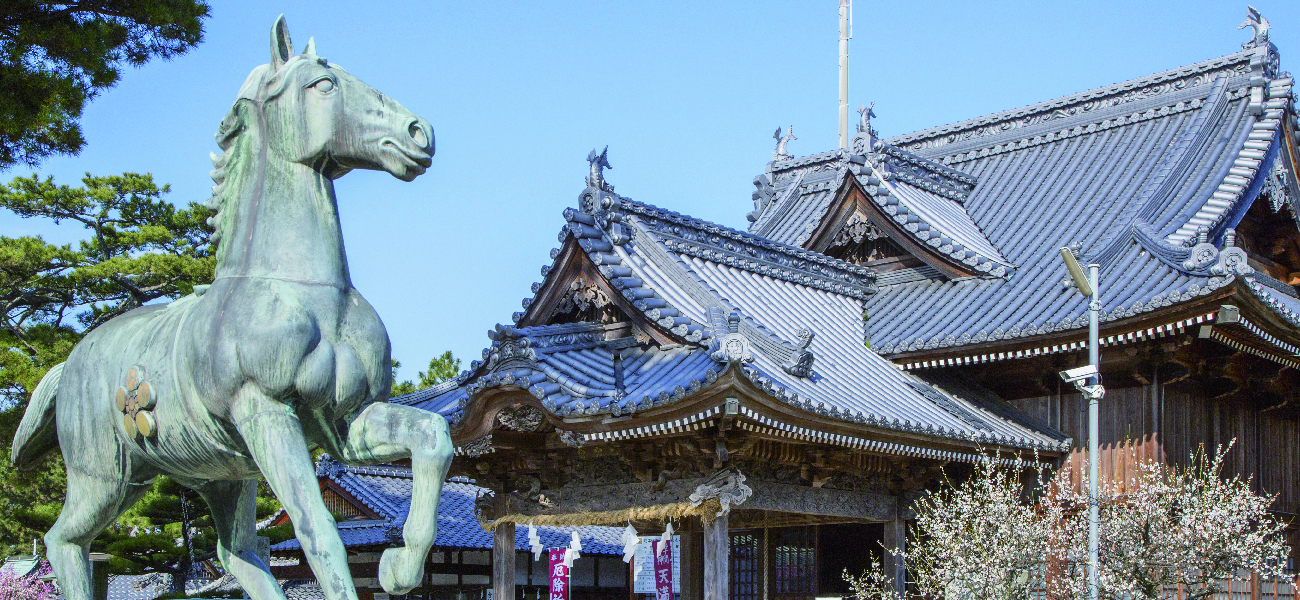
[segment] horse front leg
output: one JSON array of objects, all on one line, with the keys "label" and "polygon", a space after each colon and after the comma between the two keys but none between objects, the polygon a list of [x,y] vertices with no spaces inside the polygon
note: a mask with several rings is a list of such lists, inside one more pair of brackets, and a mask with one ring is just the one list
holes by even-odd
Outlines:
[{"label": "horse front leg", "polygon": [[412,463],[413,485],[410,510],[403,529],[404,547],[385,549],[380,561],[379,577],[382,588],[390,594],[404,594],[418,585],[422,581],[424,561],[437,535],[437,514],[441,490],[453,457],[453,448],[446,420],[439,414],[409,407],[380,402],[365,408],[350,425],[340,461],[350,464],[375,464],[409,457]]},{"label": "horse front leg", "polygon": [[346,550],[339,536],[335,521],[323,502],[314,466],[300,420],[291,407],[268,397],[250,384],[242,390],[232,408],[231,415],[252,457],[291,520],[305,557],[328,600],[358,600],[347,559]]}]

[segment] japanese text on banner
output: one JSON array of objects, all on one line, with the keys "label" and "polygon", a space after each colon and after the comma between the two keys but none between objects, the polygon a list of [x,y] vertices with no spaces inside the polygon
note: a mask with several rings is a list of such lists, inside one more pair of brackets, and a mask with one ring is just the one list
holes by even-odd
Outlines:
[{"label": "japanese text on banner", "polygon": [[563,565],[566,549],[548,549],[549,567],[549,600],[569,600],[569,586],[570,582],[569,573],[569,568]]},{"label": "japanese text on banner", "polygon": [[652,541],[655,580],[656,600],[673,600],[673,551],[671,542],[663,541]]}]

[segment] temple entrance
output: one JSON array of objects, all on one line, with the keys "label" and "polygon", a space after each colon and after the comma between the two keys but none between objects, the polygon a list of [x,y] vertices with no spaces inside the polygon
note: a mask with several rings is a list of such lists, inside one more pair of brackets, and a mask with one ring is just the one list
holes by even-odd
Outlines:
[{"label": "temple entrance", "polygon": [[854,523],[758,528],[731,531],[729,535],[730,547],[729,597],[733,600],[811,600],[817,597],[850,595],[850,591],[843,577],[844,570],[856,575],[868,570],[872,556],[880,562],[882,552],[883,528],[882,524]]}]

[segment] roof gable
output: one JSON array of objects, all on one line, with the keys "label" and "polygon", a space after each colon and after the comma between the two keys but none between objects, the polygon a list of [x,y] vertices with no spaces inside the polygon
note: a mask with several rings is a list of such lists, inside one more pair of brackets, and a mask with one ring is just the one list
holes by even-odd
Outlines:
[{"label": "roof gable", "polygon": [[[716,404],[702,405],[738,382],[786,411],[848,430],[874,428],[970,443],[974,440],[1057,451],[1062,439],[989,414],[901,372],[864,345],[863,303],[875,290],[875,275],[870,269],[628,199],[593,185],[583,192],[582,209],[567,209],[563,248],[552,252],[553,261],[513,326],[499,325],[488,334],[493,343],[452,388],[417,405],[449,416],[456,440],[475,440],[492,432],[498,410],[535,401],[557,428],[587,430],[599,440],[622,419],[633,419],[627,426],[641,428],[659,418],[686,421],[697,411],[717,413]],[[600,291],[628,317],[627,330],[614,331],[614,324],[593,322],[559,323],[549,321],[566,290],[581,277],[585,284],[598,282]],[[645,335],[635,335],[632,324],[646,324]],[[649,336],[653,329],[672,339]]]},{"label": "roof gable", "polygon": [[[919,219],[908,222],[909,211],[904,210],[901,223],[893,217],[899,216],[898,203],[885,200],[875,201],[867,193],[857,178],[847,173],[838,192],[821,218],[810,231],[802,246],[810,250],[843,259],[849,259],[869,267],[891,270],[896,268],[914,267],[919,261],[951,279],[981,274],[974,267],[956,259],[951,252],[943,253],[938,246],[929,245],[906,227],[911,224],[919,231]],[[894,215],[887,213],[885,207],[893,207]],[[904,257],[912,257],[914,261],[898,260]],[[869,182],[879,181],[868,176]],[[882,265],[882,261],[893,264]],[[874,240],[888,240],[883,243]]]},{"label": "roof gable", "polygon": [[[553,264],[543,268],[544,281],[533,285],[533,296],[525,302],[524,310],[515,321],[515,327],[525,328],[572,323],[599,323],[607,325],[623,322],[632,323],[636,335],[650,338],[661,344],[672,344],[682,342],[681,335],[673,331],[674,323],[661,324],[636,308],[631,300],[621,292],[630,286],[630,271],[613,263],[597,266],[589,254],[580,247],[584,239],[601,260],[606,260],[597,250],[603,247],[598,238],[578,238],[571,233],[578,227],[569,227],[562,248],[555,253]],[[630,328],[626,333],[632,335]]]},{"label": "roof gable", "polygon": [[865,130],[854,137],[853,147],[871,149],[864,154],[852,154],[844,150],[769,164],[769,175],[774,184],[769,195],[756,194],[751,233],[823,253],[833,247],[846,228],[868,222],[911,256],[950,278],[973,276],[1005,277],[1014,267],[967,213],[964,203],[977,187],[978,178],[877,141]]},{"label": "roof gable", "polygon": [[[878,147],[895,147],[968,174],[978,182],[960,204],[971,225],[1014,266],[1001,281],[990,278],[943,282],[924,278],[880,279],[881,293],[868,300],[869,313],[888,317],[871,319],[870,340],[883,353],[908,364],[949,364],[960,353],[1001,352],[1038,336],[1058,338],[1083,335],[1085,300],[1058,283],[1066,279],[1058,258],[1059,248],[1070,246],[1086,259],[1103,265],[1103,323],[1132,320],[1148,313],[1181,311],[1205,296],[1232,294],[1234,280],[1252,272],[1244,253],[1232,243],[1233,231],[1263,191],[1279,206],[1288,202],[1292,180],[1277,166],[1291,160],[1294,113],[1291,76],[1279,71],[1277,49],[1266,42],[1231,55],[1035,105],[889,139]],[[1068,344],[1034,342],[1040,346],[1067,348]]]}]

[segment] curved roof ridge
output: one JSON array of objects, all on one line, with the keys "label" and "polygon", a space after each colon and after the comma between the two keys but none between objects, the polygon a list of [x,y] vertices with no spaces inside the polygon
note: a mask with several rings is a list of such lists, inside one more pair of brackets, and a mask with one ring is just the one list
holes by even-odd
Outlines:
[{"label": "curved roof ridge", "polygon": [[874,291],[876,273],[872,269],[742,231],[626,198],[622,198],[617,210],[630,213],[658,223],[646,223],[648,229],[663,238],[670,236],[676,239],[663,239],[665,246],[674,251],[694,255],[730,266],[861,299]]},{"label": "curved roof ridge", "polygon": [[1252,81],[1252,103],[1248,107],[1251,113],[1247,118],[1248,126],[1242,129],[1241,140],[1234,142],[1238,149],[1234,161],[1219,173],[1215,173],[1218,184],[1194,215],[1166,237],[1168,243],[1189,245],[1202,227],[1214,232],[1222,226],[1235,227],[1234,216],[1240,218],[1262,188],[1268,172],[1277,156],[1282,144],[1278,143],[1284,122],[1284,115],[1291,103],[1293,77],[1270,78],[1266,72],[1258,86]]},{"label": "curved roof ridge", "polygon": [[[1204,61],[1159,72],[1149,75],[1016,108],[890,138],[885,142],[897,146],[915,146],[919,142],[931,142],[938,138],[952,137],[962,139],[979,135],[959,137],[955,134],[974,130],[1007,131],[1051,119],[1078,115],[1100,108],[1105,108],[1169,93],[1199,85],[1206,80],[1211,80],[1222,71],[1242,71],[1243,76],[1249,71],[1251,58],[1255,53],[1255,49],[1248,49]],[[925,148],[941,146],[957,140],[953,139],[941,143],[925,144]],[[1008,126],[1011,122],[1022,119],[1026,121]],[[1031,119],[1036,116],[1046,116],[1050,118]]]},{"label": "curved roof ridge", "polygon": [[[989,238],[969,214],[963,203],[966,194],[974,189],[976,178],[966,175],[967,181],[960,181],[961,189],[969,190],[956,197],[937,192],[915,184],[916,177],[900,176],[899,172],[905,170],[898,165],[869,159],[858,178],[869,198],[890,218],[896,222],[921,245],[973,269],[980,274],[996,277],[1007,277],[1017,268]],[[902,157],[904,152],[914,157],[908,151],[898,151],[891,156]]]}]

